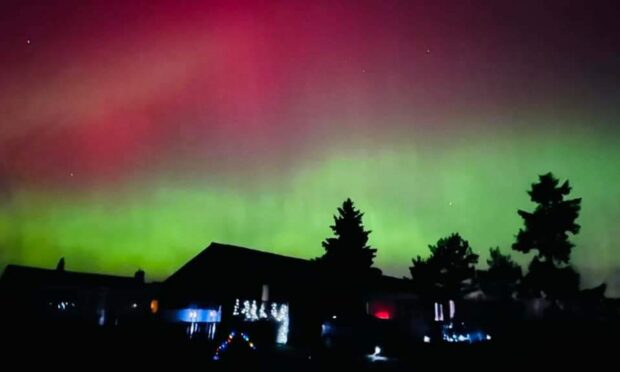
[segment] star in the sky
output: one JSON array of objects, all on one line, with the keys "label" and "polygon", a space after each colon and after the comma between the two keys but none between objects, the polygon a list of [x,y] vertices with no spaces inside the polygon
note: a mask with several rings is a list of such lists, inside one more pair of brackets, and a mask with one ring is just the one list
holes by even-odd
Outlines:
[{"label": "star in the sky", "polygon": [[29,39],[27,39],[26,42],[27,45],[30,45],[31,44],[31,40]]}]

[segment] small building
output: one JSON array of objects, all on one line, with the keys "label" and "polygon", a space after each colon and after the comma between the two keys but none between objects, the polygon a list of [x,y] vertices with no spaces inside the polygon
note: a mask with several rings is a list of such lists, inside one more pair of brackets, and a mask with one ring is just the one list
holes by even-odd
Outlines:
[{"label": "small building", "polygon": [[55,320],[78,324],[90,324],[102,326],[116,326],[123,322],[129,323],[152,312],[153,300],[155,296],[156,284],[145,284],[143,271],[138,271],[134,277],[128,277],[69,271],[64,270],[64,265],[54,269],[47,269],[16,265],[8,265],[0,278],[0,296],[3,304],[1,312],[4,319],[24,320],[30,322]]}]

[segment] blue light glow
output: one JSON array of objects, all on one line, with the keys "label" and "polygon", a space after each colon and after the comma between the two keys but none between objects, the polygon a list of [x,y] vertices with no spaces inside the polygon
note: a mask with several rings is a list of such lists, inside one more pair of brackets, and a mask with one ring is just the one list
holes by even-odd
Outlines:
[{"label": "blue light glow", "polygon": [[[459,329],[458,331],[453,323],[449,323],[442,326],[443,340],[451,343],[455,342],[464,343],[473,343],[487,341],[491,341],[491,336],[481,331],[468,331],[462,327],[458,327]],[[426,343],[426,336],[425,341]]]},{"label": "blue light glow", "polygon": [[170,311],[169,315],[172,320],[176,322],[199,323],[214,323],[221,322],[221,311],[214,309],[206,309],[189,308],[185,309],[177,310]]}]

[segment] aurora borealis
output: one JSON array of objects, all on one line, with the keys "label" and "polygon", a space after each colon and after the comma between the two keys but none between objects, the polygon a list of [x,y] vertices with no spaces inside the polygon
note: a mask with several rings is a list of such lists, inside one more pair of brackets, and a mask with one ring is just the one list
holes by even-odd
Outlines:
[{"label": "aurora borealis", "polygon": [[130,1],[3,1],[0,6],[0,264],[15,263],[53,267],[60,256],[66,256],[68,269],[130,274],[141,266],[151,280],[164,278],[213,241],[242,245],[307,258],[319,255],[337,206],[349,196],[364,213],[372,245],[378,249],[376,265],[389,275],[406,275],[413,256],[427,254],[427,246],[453,232],[459,232],[485,260],[492,245],[508,252],[521,223],[516,209],[532,209],[526,191],[538,175],[551,170],[560,180],[570,179],[574,196],[583,198],[579,233],[572,259],[587,286],[608,280],[610,295],[620,295],[620,194],[620,110],[620,31],[611,2],[467,1],[280,1],[268,2]]}]

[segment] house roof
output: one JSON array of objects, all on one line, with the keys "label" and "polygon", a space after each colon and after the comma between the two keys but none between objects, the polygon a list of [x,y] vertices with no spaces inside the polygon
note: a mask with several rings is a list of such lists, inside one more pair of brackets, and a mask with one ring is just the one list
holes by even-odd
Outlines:
[{"label": "house roof", "polygon": [[[265,283],[271,283],[284,280],[290,283],[310,283],[317,279],[320,274],[313,261],[299,258],[281,255],[238,246],[218,243],[214,242],[171,275],[164,283],[170,285],[184,285],[190,283],[205,283],[205,279],[215,280],[229,277],[238,279],[250,278],[254,281],[261,281]],[[370,285],[370,291],[408,291],[409,285],[407,280],[392,277],[380,274]]]},{"label": "house roof", "polygon": [[0,278],[0,284],[4,286],[35,287],[63,286],[100,287],[129,288],[144,283],[133,277],[126,277],[92,273],[88,273],[60,270],[48,269],[17,265],[8,265]]},{"label": "house roof", "polygon": [[279,278],[300,279],[307,279],[316,274],[311,261],[238,246],[214,242],[170,276],[164,283],[169,284],[182,283],[196,279],[214,276],[223,276],[252,277],[256,279],[275,280]]}]

